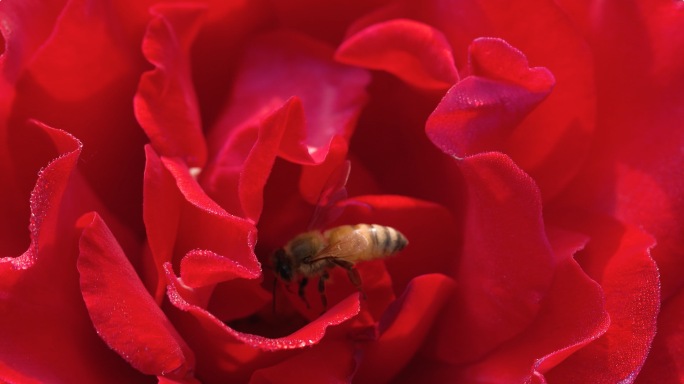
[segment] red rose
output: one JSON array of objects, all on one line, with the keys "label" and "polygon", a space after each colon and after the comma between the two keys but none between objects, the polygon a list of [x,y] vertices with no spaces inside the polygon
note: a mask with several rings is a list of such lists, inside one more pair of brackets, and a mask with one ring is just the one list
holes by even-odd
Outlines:
[{"label": "red rose", "polygon": [[[680,2],[419,2],[214,1],[185,3],[3,0],[0,5],[3,46],[0,86],[0,237],[0,381],[13,383],[100,382],[401,383],[661,383],[684,382],[684,333],[680,324],[684,307],[684,179],[681,175],[684,162],[684,5]],[[329,268],[324,307],[315,275],[299,296],[300,273],[288,285],[272,255],[299,233],[361,223],[388,225],[404,234],[410,244],[394,256],[355,263],[363,296],[343,268]]]}]

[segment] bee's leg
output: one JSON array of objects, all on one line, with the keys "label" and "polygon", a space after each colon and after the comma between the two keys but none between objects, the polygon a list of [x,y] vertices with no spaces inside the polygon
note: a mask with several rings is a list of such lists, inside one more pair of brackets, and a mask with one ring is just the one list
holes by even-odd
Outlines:
[{"label": "bee's leg", "polygon": [[362,299],[366,300],[368,298],[362,288],[362,284],[360,275],[357,269],[354,268],[354,264],[348,261],[341,259],[333,259],[334,263],[341,267],[345,269],[350,280],[361,294]]},{"label": "bee's leg", "polygon": [[329,277],[329,273],[326,271],[324,271],[319,280],[318,285],[318,290],[321,297],[321,299],[323,307],[323,311],[324,313],[327,309],[327,297],[325,293],[325,282]]},{"label": "bee's leg", "polygon": [[304,277],[300,280],[299,285],[298,294],[301,299],[303,300],[307,307],[308,308],[310,308],[310,305],[305,295],[305,290],[304,290],[308,282],[308,278]]}]

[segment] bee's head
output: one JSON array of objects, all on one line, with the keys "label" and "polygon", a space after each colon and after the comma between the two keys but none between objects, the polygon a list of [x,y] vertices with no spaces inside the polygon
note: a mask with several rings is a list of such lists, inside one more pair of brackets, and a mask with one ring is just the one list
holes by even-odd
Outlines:
[{"label": "bee's head", "polygon": [[291,281],[293,276],[293,271],[292,258],[288,256],[284,249],[280,248],[275,252],[274,257],[274,265],[275,273],[283,280],[287,282]]}]

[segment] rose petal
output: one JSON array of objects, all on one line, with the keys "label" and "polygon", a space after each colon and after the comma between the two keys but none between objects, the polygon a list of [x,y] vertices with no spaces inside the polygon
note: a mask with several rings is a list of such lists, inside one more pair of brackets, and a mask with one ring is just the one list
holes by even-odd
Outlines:
[{"label": "rose petal", "polygon": [[159,5],[152,8],[153,19],[148,26],[142,47],[146,58],[156,68],[145,73],[141,77],[134,100],[136,118],[150,139],[156,152],[164,156],[178,156],[183,158],[189,166],[204,167],[207,156],[197,100],[192,83],[189,52],[192,44],[200,28],[205,6],[187,5]]},{"label": "rose petal", "polygon": [[34,372],[27,372],[25,373],[14,370],[13,368],[7,365],[4,361],[0,361],[0,378],[8,383],[40,384],[44,383],[39,379],[34,376],[36,376]]},{"label": "rose petal", "polygon": [[[116,215],[116,220],[125,223],[120,227],[111,222],[113,229],[127,250],[140,245],[129,243],[132,231],[138,238],[143,229],[140,219],[140,190],[141,183],[144,135],[134,118],[131,107],[131,98],[144,63],[140,58],[138,39],[134,37],[135,45],[128,45],[136,27],[126,24],[121,13],[113,12],[111,5],[87,0],[54,2],[21,2],[20,11],[15,9],[7,11],[19,20],[27,18],[46,25],[34,28],[32,20],[21,33],[14,29],[11,34],[25,37],[22,58],[28,65],[20,75],[13,90],[16,95],[12,108],[12,120],[18,122],[37,118],[52,126],[61,127],[84,142],[84,161],[78,165],[88,189],[94,190],[99,204]],[[61,12],[58,18],[52,19],[53,12]],[[40,49],[34,52],[34,44],[41,44]],[[43,35],[47,27],[50,36]],[[123,228],[129,233],[120,233]]]},{"label": "rose petal", "polygon": [[261,383],[289,383],[293,384],[310,383],[349,383],[354,373],[355,366],[353,344],[339,340],[324,341],[280,363],[267,368],[256,370],[251,376],[249,382],[254,384]]},{"label": "rose petal", "polygon": [[158,384],[200,384],[202,383],[198,380],[194,378],[189,378],[181,379],[171,378],[163,376],[157,376],[158,382]]},{"label": "rose petal", "polygon": [[[543,378],[542,373],[547,371],[573,353],[605,334],[610,324],[610,319],[605,307],[603,293],[600,286],[585,273],[572,257],[572,253],[578,248],[577,245],[568,249],[557,249],[559,260],[555,273],[553,283],[542,303],[539,314],[527,329],[499,348],[484,360],[465,369],[466,381],[475,381],[486,380],[494,382],[527,382],[534,377]],[[583,244],[586,239],[579,239]]]},{"label": "rose petal", "polygon": [[445,152],[459,157],[463,157],[483,152],[505,149],[511,133],[520,123],[550,92],[554,83],[553,77],[548,70],[541,68],[529,68],[526,59],[521,52],[499,39],[477,39],[471,44],[470,51],[475,75],[466,78],[452,87],[426,122],[426,132],[432,141]]},{"label": "rose petal", "polygon": [[344,41],[337,50],[335,56],[336,60],[348,64],[371,69],[384,70],[393,74],[409,84],[422,88],[433,89],[447,89],[458,80],[458,74],[454,65],[453,58],[450,45],[441,32],[429,25],[406,19],[399,19],[376,24],[356,33]]},{"label": "rose petal", "polygon": [[240,172],[238,191],[243,210],[248,218],[257,221],[263,208],[263,190],[277,154],[284,144],[283,140],[292,132],[300,132],[304,124],[304,113],[301,103],[296,97],[287,101],[281,109],[266,118],[262,126],[257,140],[246,159]]},{"label": "rose petal", "polygon": [[322,3],[316,0],[275,0],[270,3],[273,7],[279,24],[291,29],[301,30],[312,36],[316,36],[326,41],[339,41],[351,21],[375,8],[380,3],[376,1],[362,2],[351,2],[343,0],[332,0]]},{"label": "rose petal", "polygon": [[70,174],[73,170],[82,150],[82,143],[68,133],[54,129],[40,123],[32,122],[35,126],[25,128],[35,134],[42,132],[42,140],[45,146],[41,146],[35,149],[46,150],[51,147],[55,149],[61,154],[40,171],[30,197],[30,208],[31,212],[29,225],[30,247],[19,257],[6,257],[0,258],[0,267],[2,271],[19,270],[24,270],[31,267],[36,260],[39,247],[44,244],[51,244],[55,239],[57,228],[57,215]]},{"label": "rose petal", "polygon": [[[266,350],[275,350],[301,348],[315,344],[324,336],[325,330],[328,326],[340,324],[357,314],[359,309],[358,302],[358,295],[352,295],[325,313],[316,321],[311,323],[287,337],[272,339],[256,335],[245,334],[231,329],[203,309],[192,305],[183,299],[182,294],[178,291],[183,288],[175,277],[170,277],[172,285],[169,286],[169,297],[175,306],[206,321],[212,322],[221,329],[221,332],[231,336],[236,340],[255,348]],[[168,264],[166,264],[167,276],[170,276]]]},{"label": "rose petal", "polygon": [[544,228],[539,192],[533,180],[521,170],[507,156],[497,153],[489,153],[466,158],[459,162],[467,189],[466,196],[468,203],[466,207],[464,243],[457,278],[459,289],[453,303],[448,306],[435,335],[435,352],[444,361],[453,363],[467,361],[480,357],[508,339],[519,333],[533,322],[553,281],[555,262]]},{"label": "rose petal", "polygon": [[143,202],[143,215],[152,262],[148,267],[144,280],[158,302],[161,302],[166,286],[162,265],[173,258],[175,241],[173,241],[177,235],[181,212],[180,194],[174,186],[174,181],[162,164],[161,160],[149,145],[145,149],[147,158],[144,177]]},{"label": "rose petal", "polygon": [[[94,332],[77,285],[76,262],[78,235],[72,226],[76,209],[69,197],[73,194],[72,181],[81,150],[81,143],[74,137],[62,131],[38,124],[44,135],[37,146],[26,145],[19,148],[38,159],[48,156],[56,157],[39,173],[29,201],[25,200],[20,204],[30,202],[31,218],[29,226],[30,244],[21,256],[0,258],[0,361],[0,381],[15,382],[134,382],[142,377],[108,348]],[[33,123],[23,128],[22,134],[36,129]],[[41,141],[52,142],[52,149],[47,145]]]},{"label": "rose petal", "polygon": [[249,269],[230,258],[222,256],[210,251],[193,250],[187,253],[185,257],[181,260],[181,276],[184,284],[194,288],[213,284],[237,278],[250,279],[254,279],[260,276],[259,270]]},{"label": "rose petal", "polygon": [[[326,188],[328,188],[333,184],[339,184],[337,190],[329,192],[335,197],[341,196],[346,197],[346,184],[348,176],[341,180],[339,175],[336,175],[337,170],[346,165],[344,165],[347,160],[348,144],[346,140],[340,136],[336,136],[331,140],[330,148],[325,160],[320,164],[311,166],[303,165],[299,182],[299,192],[306,201],[311,204],[320,204],[322,199],[328,199]],[[315,223],[311,228],[316,228]]]},{"label": "rose petal", "polygon": [[111,31],[119,21],[109,13],[110,9],[106,4],[85,0],[69,0],[60,14],[52,34],[32,61],[30,70],[32,76],[51,96],[61,100],[76,100],[86,98],[109,87],[138,64],[136,52],[115,39],[115,35]]},{"label": "rose petal", "polygon": [[[364,88],[369,80],[366,71],[341,65],[331,60],[332,50],[320,43],[296,34],[283,32],[264,36],[254,41],[246,55],[234,87],[232,102],[222,118],[210,133],[209,143],[214,143],[210,150],[213,161],[202,176],[201,181],[210,195],[230,211],[257,220],[260,214],[262,189],[276,155],[299,164],[319,164],[325,160],[335,137],[340,135],[345,141],[349,139],[356,118],[365,100]],[[241,172],[248,165],[252,169],[248,172]],[[235,207],[235,201],[241,201],[241,206]],[[236,200],[234,193],[241,198]]]},{"label": "rose petal", "polygon": [[[352,163],[352,170],[350,178],[350,194],[385,193],[411,196],[428,201],[433,201],[450,209],[458,215],[463,211],[465,203],[462,197],[463,190],[460,172],[452,157],[446,155],[430,141],[425,132],[425,122],[439,101],[432,97],[427,97],[416,89],[408,86],[389,76],[378,76],[369,88],[370,102],[361,117],[350,147],[350,159]],[[363,179],[357,179],[357,175],[362,175]],[[354,183],[357,187],[354,193]]]},{"label": "rose petal", "polygon": [[657,268],[649,253],[654,244],[652,237],[638,229],[624,226],[610,219],[598,217],[593,217],[574,223],[590,234],[592,239],[584,253],[578,256],[578,261],[592,278],[600,283],[605,293],[607,310],[610,316],[611,324],[607,333],[578,351],[546,374],[546,378],[552,382],[619,382],[625,380],[633,380],[640,370],[650,349],[656,330],[656,318],[660,305],[659,277]]},{"label": "rose petal", "polygon": [[159,375],[168,375],[181,378],[191,374],[194,362],[192,353],[152,298],[148,293],[110,231],[96,213],[80,218],[78,225],[83,231],[79,244],[80,252],[77,265],[80,276],[80,286],[89,314],[98,333],[108,345],[135,368],[146,374]]},{"label": "rose petal", "polygon": [[[257,313],[260,309],[267,308],[271,311],[272,292],[265,290],[260,279],[234,279],[217,285],[213,291],[206,306],[206,310],[225,323],[238,320],[245,319],[249,322],[249,317]],[[235,294],[239,291],[239,295]]]},{"label": "rose petal", "polygon": [[0,12],[3,16],[3,22],[0,26],[0,30],[4,40],[4,51],[0,60],[6,80],[13,84],[22,71],[43,42],[49,35],[63,5],[63,1],[47,1],[36,3],[9,0],[0,3]]},{"label": "rose petal", "polygon": [[[215,282],[218,276],[233,278],[238,269],[252,277],[260,274],[260,266],[253,251],[256,233],[254,226],[245,220],[227,213],[206,195],[183,163],[176,159],[159,158],[151,147],[146,148],[148,159],[145,180],[144,215],[150,248],[154,259],[154,272],[158,278],[154,296],[159,300],[164,291],[163,264],[168,261],[181,262],[181,258],[189,252],[203,254],[200,250],[209,251],[214,255],[211,259],[215,262],[210,269],[191,268],[185,271],[191,274],[190,280],[195,284]],[[223,262],[217,256],[231,258]],[[193,258],[201,256],[191,256],[191,265]]]},{"label": "rose petal", "polygon": [[562,198],[576,206],[592,207],[621,220],[641,227],[654,236],[659,244],[652,250],[661,274],[663,300],[677,293],[684,284],[684,205],[684,201],[681,197],[684,186],[681,170],[684,159],[682,149],[684,134],[680,124],[684,119],[684,96],[681,91],[684,87],[684,77],[681,72],[684,41],[681,31],[684,20],[681,1],[661,2],[636,1],[626,6],[609,2],[591,5],[591,12],[586,11],[588,4],[560,1],[564,8],[586,36],[596,62],[598,92],[601,98],[598,120],[599,135],[593,145],[596,149],[582,171],[583,175]]},{"label": "rose petal", "polygon": [[521,86],[533,93],[539,93],[548,94],[555,83],[552,73],[544,67],[530,67],[527,59],[523,53],[503,40],[496,38],[477,38],[469,45],[469,67],[472,75],[508,82]]},{"label": "rose petal", "polygon": [[684,330],[681,325],[684,317],[684,292],[680,292],[663,303],[661,311],[658,317],[657,332],[646,361],[636,380],[637,383],[674,383],[684,381]]},{"label": "rose petal", "polygon": [[222,121],[213,129],[211,141],[220,145],[226,141],[221,139],[238,125],[244,125],[249,121],[259,121],[261,117],[268,114],[274,107],[278,108],[287,100],[294,96],[301,100],[305,110],[306,131],[303,136],[293,136],[297,139],[304,138],[301,142],[290,139],[284,145],[282,156],[303,160],[297,153],[302,145],[308,146],[308,152],[317,163],[325,157],[325,151],[333,136],[338,135],[349,137],[354,121],[365,101],[364,89],[369,81],[369,76],[366,71],[332,62],[332,50],[323,44],[302,35],[284,32],[264,36],[252,43],[244,59],[233,93],[239,96],[239,100],[233,100]]},{"label": "rose petal", "polygon": [[355,381],[372,383],[387,382],[401,371],[417,351],[424,340],[440,311],[455,288],[454,281],[445,276],[437,274],[425,274],[417,277],[409,283],[401,297],[391,305],[385,313],[380,323],[380,338],[364,346],[359,368],[355,376]]},{"label": "rose petal", "polygon": [[542,192],[543,198],[547,200],[562,190],[577,173],[587,155],[595,126],[596,104],[593,59],[583,35],[578,32],[576,27],[553,1],[522,0],[517,2],[471,0],[465,1],[443,0],[432,0],[419,5],[407,2],[409,15],[440,29],[451,43],[457,67],[462,68],[467,61],[466,49],[474,39],[484,36],[495,36],[508,42],[526,54],[532,64],[545,67],[554,75],[556,82],[553,91],[546,100],[521,123],[510,138],[506,151],[516,163],[536,180]]},{"label": "rose petal", "polygon": [[[358,295],[353,295],[331,308],[319,318],[287,336],[278,338],[271,338],[240,332],[226,325],[210,313],[186,300],[185,295],[191,294],[174,275],[169,264],[165,264],[165,269],[169,280],[168,293],[169,300],[175,309],[174,322],[196,352],[198,358],[197,377],[210,377],[215,381],[238,380],[244,382],[256,368],[272,364],[274,356],[271,351],[297,349],[317,344],[324,336],[328,327],[343,323],[358,314],[360,309]],[[231,305],[227,301],[224,305]]]},{"label": "rose petal", "polygon": [[[420,381],[431,382],[468,382],[517,383],[527,382],[542,383],[546,380],[540,373],[534,370],[541,365],[554,365],[574,351],[590,342],[605,332],[609,324],[609,319],[604,307],[602,292],[598,284],[588,277],[572,258],[572,254],[586,243],[587,238],[578,234],[553,229],[550,233],[550,237],[558,264],[552,285],[543,301],[539,313],[530,326],[510,340],[502,343],[490,354],[471,364],[455,366],[435,360],[434,350],[426,348],[403,370],[398,378],[400,383],[408,383]],[[546,355],[543,359],[535,361],[540,355]],[[433,333],[430,338],[438,336]]]}]

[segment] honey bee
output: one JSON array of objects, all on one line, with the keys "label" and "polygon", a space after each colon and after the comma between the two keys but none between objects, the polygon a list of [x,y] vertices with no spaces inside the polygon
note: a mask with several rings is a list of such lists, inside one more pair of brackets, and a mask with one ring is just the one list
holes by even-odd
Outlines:
[{"label": "honey bee", "polygon": [[319,277],[318,288],[324,309],[328,307],[325,292],[325,282],[329,277],[329,270],[337,266],[344,268],[350,280],[365,298],[361,285],[361,279],[358,272],[354,267],[356,263],[366,261],[383,258],[396,254],[408,245],[408,241],[404,235],[392,227],[375,224],[341,225],[324,231],[314,230],[303,233],[290,240],[284,247],[279,249],[274,253],[272,261],[276,277],[288,283],[297,279],[299,283],[299,297],[310,307],[304,293],[304,289],[310,278]]}]

